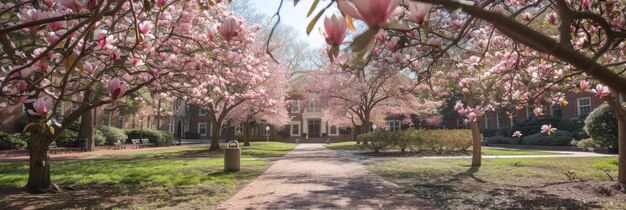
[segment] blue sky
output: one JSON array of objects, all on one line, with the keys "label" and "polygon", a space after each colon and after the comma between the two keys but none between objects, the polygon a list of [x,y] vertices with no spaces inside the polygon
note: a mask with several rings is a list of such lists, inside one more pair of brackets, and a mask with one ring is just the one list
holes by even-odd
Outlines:
[{"label": "blue sky", "polygon": [[[329,1],[325,1],[323,0],[319,2],[317,10],[308,18],[306,16],[307,13],[313,1],[314,0],[300,0],[296,7],[293,6],[293,0],[285,0],[280,13],[281,17],[281,24],[289,25],[295,28],[300,35],[301,39],[308,40],[312,47],[322,47],[325,43],[324,37],[320,33],[319,27],[323,26],[323,19],[322,17],[308,37],[306,33],[306,28],[311,19],[316,15],[319,10],[327,5]],[[271,17],[276,12],[281,0],[251,0],[259,12],[263,13]],[[337,11],[335,8],[331,10],[327,11],[323,17],[330,15]]]}]

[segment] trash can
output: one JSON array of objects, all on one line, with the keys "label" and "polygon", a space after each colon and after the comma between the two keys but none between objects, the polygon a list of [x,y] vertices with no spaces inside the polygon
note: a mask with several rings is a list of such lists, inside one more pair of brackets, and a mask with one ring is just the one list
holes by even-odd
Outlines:
[{"label": "trash can", "polygon": [[224,172],[236,172],[240,171],[240,165],[241,149],[240,149],[238,141],[234,140],[235,141],[230,141],[228,142],[227,147],[224,151]]},{"label": "trash can", "polygon": [[84,138],[83,139],[79,139],[79,143],[80,151],[82,152],[86,152],[87,150],[87,144],[88,140]]}]

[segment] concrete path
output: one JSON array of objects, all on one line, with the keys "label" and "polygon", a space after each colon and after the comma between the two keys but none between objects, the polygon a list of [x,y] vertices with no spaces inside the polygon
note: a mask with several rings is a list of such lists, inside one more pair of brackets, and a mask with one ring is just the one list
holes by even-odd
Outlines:
[{"label": "concrete path", "polygon": [[405,193],[402,188],[390,182],[386,181],[381,177],[366,170],[363,165],[340,157],[335,151],[326,148],[320,144],[301,144],[283,158],[274,163],[270,168],[227,201],[216,208],[221,209],[434,209],[432,206],[409,193]]}]

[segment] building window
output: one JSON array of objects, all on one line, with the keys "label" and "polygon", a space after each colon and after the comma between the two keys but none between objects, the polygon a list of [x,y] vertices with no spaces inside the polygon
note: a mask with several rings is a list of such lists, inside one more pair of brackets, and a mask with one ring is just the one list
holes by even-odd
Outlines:
[{"label": "building window", "polygon": [[526,110],[527,114],[526,112],[527,119],[529,119],[535,116],[534,113],[534,108],[536,107],[532,106],[528,106],[527,108],[526,106]]},{"label": "building window", "polygon": [[457,120],[457,128],[462,129],[467,128],[467,124],[466,124],[464,119],[460,117]]},{"label": "building window", "polygon": [[174,133],[174,129],[175,127],[174,123],[174,119],[173,117],[169,117],[168,120],[167,124],[168,126],[168,130],[170,133]]},{"label": "building window", "polygon": [[389,130],[390,131],[397,131],[401,130],[401,121],[399,120],[388,120]]},{"label": "building window", "polygon": [[104,110],[103,115],[103,125],[108,126],[110,126],[111,122],[112,114],[112,110]]},{"label": "building window", "polygon": [[588,115],[591,111],[591,102],[589,97],[585,97],[587,98],[578,98],[577,100],[578,112],[578,116],[584,116]]},{"label": "building window", "polygon": [[517,110],[513,109],[510,115],[510,127],[513,127],[517,121]]},{"label": "building window", "polygon": [[291,113],[299,113],[300,111],[300,105],[299,100],[293,100],[291,103]]},{"label": "building window", "polygon": [[485,129],[489,129],[490,121],[491,120],[489,114],[490,113],[485,113],[485,117],[484,115],[485,119],[484,126]]},{"label": "building window", "polygon": [[201,109],[200,107],[199,112],[199,116],[206,116],[208,113],[208,111],[204,109]]},{"label": "building window", "polygon": [[501,128],[505,126],[504,122],[505,123],[506,122],[508,114],[503,110],[501,110],[496,112],[496,121],[497,128]]},{"label": "building window", "polygon": [[202,122],[198,123],[198,133],[202,136],[206,136],[207,132],[207,123],[205,122]]},{"label": "building window", "polygon": [[291,127],[291,135],[294,136],[299,136],[300,134],[300,128],[299,123],[295,124],[292,124]]},{"label": "building window", "polygon": [[125,116],[119,116],[118,118],[118,122],[117,127],[120,128],[125,128],[125,123],[126,125],[125,119],[126,121]]},{"label": "building window", "polygon": [[561,118],[562,114],[561,107],[560,105],[553,105],[551,108],[551,115],[555,117]]},{"label": "building window", "polygon": [[335,125],[331,126],[330,127],[330,135],[337,135],[338,133],[338,131],[337,126],[333,126]]}]

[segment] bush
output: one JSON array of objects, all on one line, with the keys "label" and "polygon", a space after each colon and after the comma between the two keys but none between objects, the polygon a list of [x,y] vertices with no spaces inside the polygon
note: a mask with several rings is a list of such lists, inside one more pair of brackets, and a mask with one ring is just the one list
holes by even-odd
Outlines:
[{"label": "bush", "polygon": [[285,126],[285,127],[280,130],[279,129],[278,135],[283,138],[289,138],[290,134],[291,131],[290,126]]},{"label": "bush", "polygon": [[150,140],[148,141],[156,146],[164,146],[171,145],[174,139],[175,139],[174,135],[168,132],[164,131],[156,130],[152,129],[148,129],[138,130],[134,129],[132,130],[126,130],[125,132],[128,137],[128,138],[127,142],[132,143],[131,139],[144,139],[146,138]]},{"label": "bush", "polygon": [[0,131],[0,150],[19,150],[26,149],[28,145],[28,141],[26,141],[22,139],[17,135],[13,135],[3,132]]},{"label": "bush", "polygon": [[416,138],[417,133],[415,129],[409,129],[400,132],[397,134],[395,139],[393,139],[393,144],[398,147],[400,148],[401,152],[405,152],[408,147],[412,144],[412,139]]},{"label": "bush", "polygon": [[599,146],[593,139],[589,138],[581,140],[575,145],[579,148],[581,148],[585,150],[589,150],[591,147],[591,149],[598,148]]},{"label": "bush", "polygon": [[485,138],[485,143],[486,145],[493,144],[518,144],[520,143],[520,139],[519,138],[515,138],[513,137],[496,135],[496,136],[489,137]]},{"label": "bush", "polygon": [[550,135],[543,133],[538,133],[524,137],[522,139],[521,143],[527,145],[531,145],[554,146],[569,146],[571,141],[573,140],[573,135],[567,131],[557,130],[556,132]]},{"label": "bush", "polygon": [[614,112],[607,104],[603,104],[597,108],[592,111],[587,117],[584,122],[585,122],[584,130],[597,144],[601,148],[605,148],[609,150],[609,152],[617,152],[618,146],[618,134],[617,119]]},{"label": "bush", "polygon": [[501,128],[497,129],[496,135],[501,136],[511,136],[512,134],[511,129],[509,128]]},{"label": "bush", "polygon": [[367,145],[369,149],[370,149],[377,153],[390,147],[393,146],[393,142],[395,138],[395,136],[394,132],[390,132],[382,130],[377,130],[377,131],[369,133],[361,134],[357,137],[358,140],[362,142],[366,141],[370,142]]},{"label": "bush", "polygon": [[590,138],[584,130],[584,128],[585,122],[584,124],[584,119],[576,118],[572,118],[574,119],[564,119],[560,120],[558,124],[556,126],[559,130],[563,130],[570,131],[572,134],[574,139],[579,140]]},{"label": "bush", "polygon": [[489,137],[496,136],[499,130],[500,129],[482,129],[481,132],[482,133],[484,137]]},{"label": "bush", "polygon": [[106,142],[106,138],[104,136],[103,132],[98,129],[94,129],[94,135],[93,135],[95,146],[101,146],[105,144]]},{"label": "bush", "polygon": [[202,136],[198,133],[189,132],[185,132],[185,138],[188,139],[200,139],[201,137]]},{"label": "bush", "polygon": [[77,147],[79,146],[78,141],[78,131],[75,131],[68,128],[63,131],[58,137],[55,141],[57,146],[60,147]]},{"label": "bush", "polygon": [[348,127],[349,128],[338,128],[339,134],[345,134],[343,135],[347,134],[351,134],[352,128]]},{"label": "bush", "polygon": [[541,126],[548,124],[557,126],[556,125],[559,123],[560,119],[556,117],[550,116],[545,116],[540,118],[534,117],[530,117],[532,118],[522,121],[518,122],[506,133],[502,133],[499,135],[504,136],[512,136],[513,132],[518,131],[527,136],[538,133],[541,131]]},{"label": "bush", "polygon": [[105,139],[105,144],[108,145],[114,145],[118,140],[123,143],[124,142],[128,139],[128,137],[124,132],[123,130],[114,127],[106,126],[102,126],[97,129],[98,130],[103,133],[102,134]]}]

